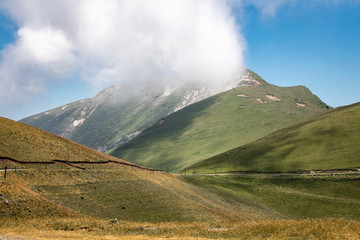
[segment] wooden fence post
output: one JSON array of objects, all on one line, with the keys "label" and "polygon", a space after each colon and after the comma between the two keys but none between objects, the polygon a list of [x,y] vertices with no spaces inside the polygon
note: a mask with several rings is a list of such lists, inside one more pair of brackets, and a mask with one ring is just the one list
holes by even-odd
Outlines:
[{"label": "wooden fence post", "polygon": [[4,178],[6,182],[7,167],[8,166],[5,166],[4,173]]}]

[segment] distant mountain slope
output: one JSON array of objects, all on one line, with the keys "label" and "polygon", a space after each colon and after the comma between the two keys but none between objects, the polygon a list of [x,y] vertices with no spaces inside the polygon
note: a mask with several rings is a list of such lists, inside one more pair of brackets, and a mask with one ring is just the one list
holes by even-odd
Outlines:
[{"label": "distant mountain slope", "polygon": [[213,95],[229,89],[239,84],[251,84],[252,79],[248,79],[249,74],[246,70],[241,76],[233,81],[220,86],[207,86],[203,84],[189,83],[171,88],[167,88],[154,84],[149,84],[141,89],[134,86],[114,86],[106,89],[94,97],[71,103],[21,120],[19,121],[56,134],[100,151],[105,152],[122,144],[128,141],[155,122],[171,113],[191,104]]},{"label": "distant mountain slope", "polygon": [[329,169],[342,169],[360,167],[360,102],[352,105],[338,108],[330,112],[317,117],[312,120],[278,131],[256,141],[231,150],[203,161],[188,168],[191,169],[196,168],[196,172],[214,172],[215,168],[218,172],[225,171],[249,171],[272,172],[279,172],[320,169],[324,170]]},{"label": "distant mountain slope", "polygon": [[171,171],[178,171],[195,163],[243,144],[248,143],[264,136],[269,133],[301,121],[317,114],[326,112],[329,107],[305,87],[301,86],[293,87],[278,87],[267,83],[255,73],[248,71],[248,84],[244,84],[239,87],[206,99],[191,105],[160,120],[131,141],[110,152],[110,154],[127,160],[136,163],[160,169],[169,167]]}]

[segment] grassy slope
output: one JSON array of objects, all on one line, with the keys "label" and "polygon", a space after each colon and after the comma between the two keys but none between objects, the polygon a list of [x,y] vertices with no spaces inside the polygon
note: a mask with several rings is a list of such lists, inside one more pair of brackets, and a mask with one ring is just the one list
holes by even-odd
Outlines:
[{"label": "grassy slope", "polygon": [[240,202],[248,201],[255,205],[260,205],[274,210],[289,218],[301,219],[308,218],[341,217],[360,220],[360,191],[359,187],[360,179],[359,175],[319,176],[275,176],[255,175],[249,176],[239,175],[231,176],[189,176],[185,179],[190,183],[200,186],[226,198],[235,199]]},{"label": "grassy slope", "polygon": [[9,157],[20,161],[37,162],[43,161],[48,162],[52,160],[83,161],[106,161],[110,160],[123,161],[121,160],[96,151],[55,135],[33,127],[25,124],[20,123],[4,118],[0,117],[0,134],[1,138],[0,143],[0,157]]},{"label": "grassy slope", "polygon": [[[102,168],[96,167],[84,170],[54,169],[50,167],[44,169],[21,170],[8,172],[7,184],[0,183],[0,193],[4,195],[0,200],[8,199],[10,204],[0,201],[0,206],[3,211],[0,214],[0,218],[9,217],[16,215],[22,217],[36,217],[37,213],[32,196],[27,192],[35,192],[43,201],[64,207],[82,216],[88,216],[100,219],[110,219],[115,218],[125,221],[155,222],[166,221],[190,221],[243,220],[263,218],[267,215],[276,217],[276,212],[269,209],[263,210],[247,204],[238,203],[234,201],[226,201],[220,197],[185,182],[175,176],[162,173],[155,173],[117,165],[108,165]],[[57,216],[52,208],[46,208],[40,216]],[[22,194],[14,196],[13,192],[16,188],[27,189]],[[12,209],[18,209],[18,214]]]},{"label": "grassy slope", "polygon": [[[184,182],[178,176],[157,172],[152,172],[117,164],[97,165],[79,164],[87,170],[69,169],[61,165],[37,165],[29,167],[25,164],[19,171],[7,171],[6,183],[2,177],[0,183],[0,218],[13,217],[62,216],[58,212],[65,207],[70,212],[98,218],[117,218],[121,220],[144,221],[208,221],[216,219],[252,219],[271,214],[271,211],[263,213],[252,207],[240,203],[224,201],[222,198]],[[23,161],[48,161],[54,158],[68,158],[72,161],[83,160],[90,160],[104,161],[115,158],[87,148],[44,131],[4,118],[0,118],[0,129],[2,138],[0,140],[0,155]],[[40,215],[38,212],[39,206],[46,206]],[[3,168],[6,163],[1,163],[0,167]]]},{"label": "grassy slope", "polygon": [[[255,140],[269,133],[305,119],[309,117],[326,111],[326,105],[306,88],[302,86],[283,88],[265,83],[259,86],[240,87],[235,89],[209,98],[194,104],[168,116],[162,124],[155,124],[143,132],[133,140],[111,151],[110,154],[138,164],[145,165],[160,169],[162,163],[163,169],[167,167],[174,172],[197,162],[238,146]],[[279,102],[267,99],[265,94],[272,94],[281,99]],[[297,106],[295,102],[302,102],[308,104],[304,108]],[[258,103],[257,98],[268,101],[266,103]],[[240,97],[236,94],[245,94],[250,97]]]},{"label": "grassy slope", "polygon": [[254,142],[234,149],[194,165],[190,169],[195,167],[198,173],[210,172],[214,172],[215,168],[218,172],[227,171],[245,171],[278,172],[302,170],[323,169],[340,169],[356,167],[360,167],[360,138],[359,134],[360,130],[360,102],[353,105],[336,109],[328,113],[317,117],[312,120],[276,132]]}]

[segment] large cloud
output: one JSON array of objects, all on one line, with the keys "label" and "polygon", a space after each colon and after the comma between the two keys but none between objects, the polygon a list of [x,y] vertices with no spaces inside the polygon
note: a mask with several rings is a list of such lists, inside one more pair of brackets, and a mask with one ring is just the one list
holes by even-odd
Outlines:
[{"label": "large cloud", "polygon": [[65,81],[75,75],[79,76],[96,86],[106,86],[110,84],[125,82],[140,84],[150,80],[156,80],[166,84],[178,84],[183,81],[193,80],[211,82],[226,81],[235,75],[243,65],[243,57],[244,45],[230,9],[223,0],[184,0],[178,1],[166,0],[34,0],[3,0],[0,7],[16,22],[18,28],[16,41],[2,51],[0,66],[0,87],[5,94],[0,94],[0,106],[9,103],[8,99],[24,99],[45,90],[52,82]]}]

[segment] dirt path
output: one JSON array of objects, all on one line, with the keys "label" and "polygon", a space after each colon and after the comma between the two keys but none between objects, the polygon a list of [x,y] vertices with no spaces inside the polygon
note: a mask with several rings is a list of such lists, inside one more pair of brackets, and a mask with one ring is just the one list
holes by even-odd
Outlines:
[{"label": "dirt path", "polygon": [[285,172],[275,173],[269,172],[271,173],[249,172],[222,172],[216,173],[196,174],[188,174],[185,176],[223,176],[232,175],[257,176],[261,175],[268,176],[324,176],[347,175],[351,174],[356,175],[360,175],[360,168],[354,168],[352,169],[333,169],[321,171],[319,170],[315,170],[303,172]]}]

